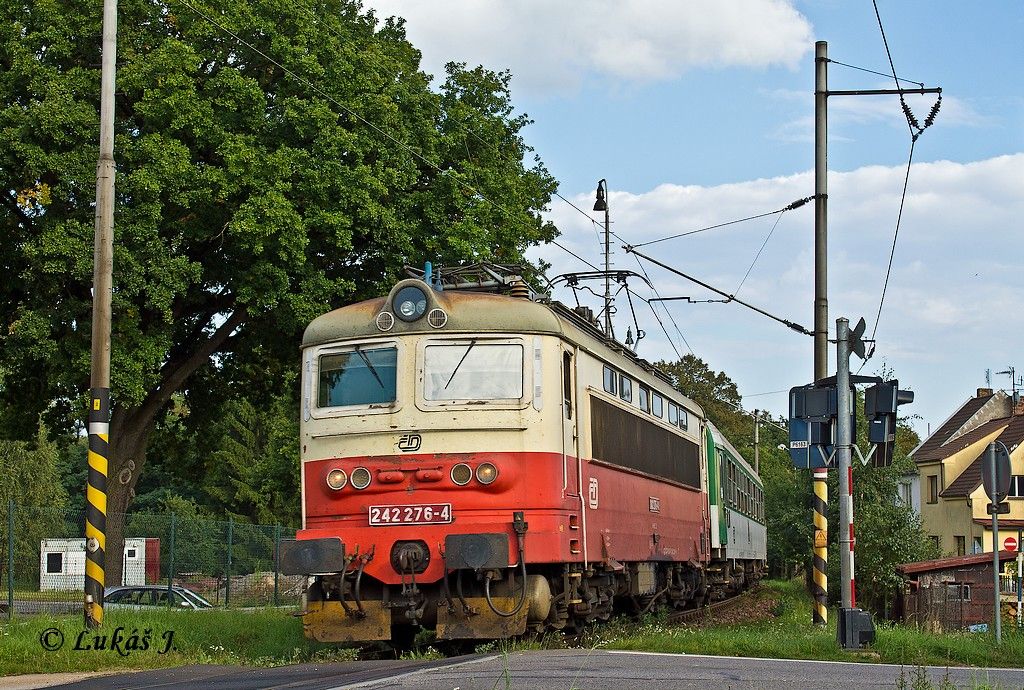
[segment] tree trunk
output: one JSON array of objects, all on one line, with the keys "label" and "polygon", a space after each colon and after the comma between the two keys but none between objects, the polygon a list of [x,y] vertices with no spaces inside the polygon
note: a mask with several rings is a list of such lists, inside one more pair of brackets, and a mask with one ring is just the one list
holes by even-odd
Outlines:
[{"label": "tree trunk", "polygon": [[148,442],[161,412],[171,400],[173,394],[182,388],[189,377],[209,362],[211,356],[223,346],[231,334],[245,321],[247,310],[243,307],[236,309],[209,338],[181,357],[169,359],[162,369],[160,384],[152,390],[138,407],[126,408],[113,405],[110,427],[107,493],[107,523],[104,573],[106,586],[122,584],[123,575],[125,527],[126,517],[135,493],[135,488],[145,463]]}]

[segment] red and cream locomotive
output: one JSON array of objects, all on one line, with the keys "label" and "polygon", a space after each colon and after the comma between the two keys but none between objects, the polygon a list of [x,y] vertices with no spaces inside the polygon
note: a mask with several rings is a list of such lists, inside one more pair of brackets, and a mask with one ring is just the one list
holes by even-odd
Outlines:
[{"label": "red and cream locomotive", "polygon": [[407,640],[418,627],[434,628],[439,639],[493,639],[546,629],[571,629],[621,610],[643,611],[660,602],[683,608],[719,594],[730,582],[715,575],[714,558],[725,554],[717,534],[713,540],[708,477],[709,436],[701,407],[677,392],[667,377],[605,334],[584,310],[536,300],[521,278],[483,267],[483,278],[442,286],[429,275],[400,281],[387,296],[339,308],[311,322],[302,343],[301,454],[303,529],[281,548],[282,572],[310,576],[302,610],[306,636],[323,641]]}]

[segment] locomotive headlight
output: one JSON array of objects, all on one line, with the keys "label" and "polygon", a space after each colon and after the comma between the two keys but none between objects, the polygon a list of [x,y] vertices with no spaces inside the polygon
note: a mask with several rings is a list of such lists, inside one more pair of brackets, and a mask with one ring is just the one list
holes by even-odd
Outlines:
[{"label": "locomotive headlight", "polygon": [[476,470],[476,477],[481,484],[487,485],[492,483],[496,480],[498,473],[497,467],[487,461],[478,466]]},{"label": "locomotive headlight", "polygon": [[367,468],[359,467],[352,471],[351,481],[353,488],[360,490],[364,489],[371,483],[371,473]]},{"label": "locomotive headlight", "polygon": [[348,480],[348,477],[345,471],[339,468],[334,468],[327,475],[326,480],[328,487],[334,490],[339,490],[345,487]]},{"label": "locomotive headlight", "polygon": [[395,296],[393,303],[396,316],[406,322],[412,322],[422,317],[426,310],[427,302],[427,298],[425,292],[419,288],[411,285],[409,285],[399,290]]},{"label": "locomotive headlight", "polygon": [[470,482],[473,476],[473,472],[469,465],[462,463],[458,463],[452,467],[451,474],[451,479],[456,485],[463,486]]}]

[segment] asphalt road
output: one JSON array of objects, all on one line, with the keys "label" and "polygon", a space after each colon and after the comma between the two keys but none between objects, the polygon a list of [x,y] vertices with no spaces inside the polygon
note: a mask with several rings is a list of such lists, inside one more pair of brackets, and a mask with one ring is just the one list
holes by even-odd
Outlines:
[{"label": "asphalt road", "polygon": [[[798,690],[820,688],[896,688],[902,672],[906,687],[913,687],[918,669],[878,664],[776,660],[588,650],[552,650],[496,654],[473,655],[437,661],[368,661],[334,664],[305,664],[267,669],[256,669],[222,666],[194,666],[100,677],[60,686],[77,690],[139,690],[158,687],[165,690],[201,687],[216,690],[237,690],[253,688],[288,688],[294,690],[325,690],[336,688],[435,690],[490,690],[518,688],[545,690],[651,690],[657,688]],[[1024,669],[980,669],[931,667],[924,670],[935,688],[947,681],[955,688],[977,688],[1024,689]]]}]

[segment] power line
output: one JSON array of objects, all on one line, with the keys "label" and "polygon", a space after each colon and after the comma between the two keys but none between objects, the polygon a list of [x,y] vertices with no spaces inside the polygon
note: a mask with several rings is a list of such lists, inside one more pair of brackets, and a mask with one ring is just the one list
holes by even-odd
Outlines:
[{"label": "power line", "polygon": [[634,247],[641,247],[669,240],[700,233],[710,230],[737,224],[781,213],[798,208],[815,199],[813,195],[795,201],[783,208],[747,217],[700,228],[632,245]]}]

